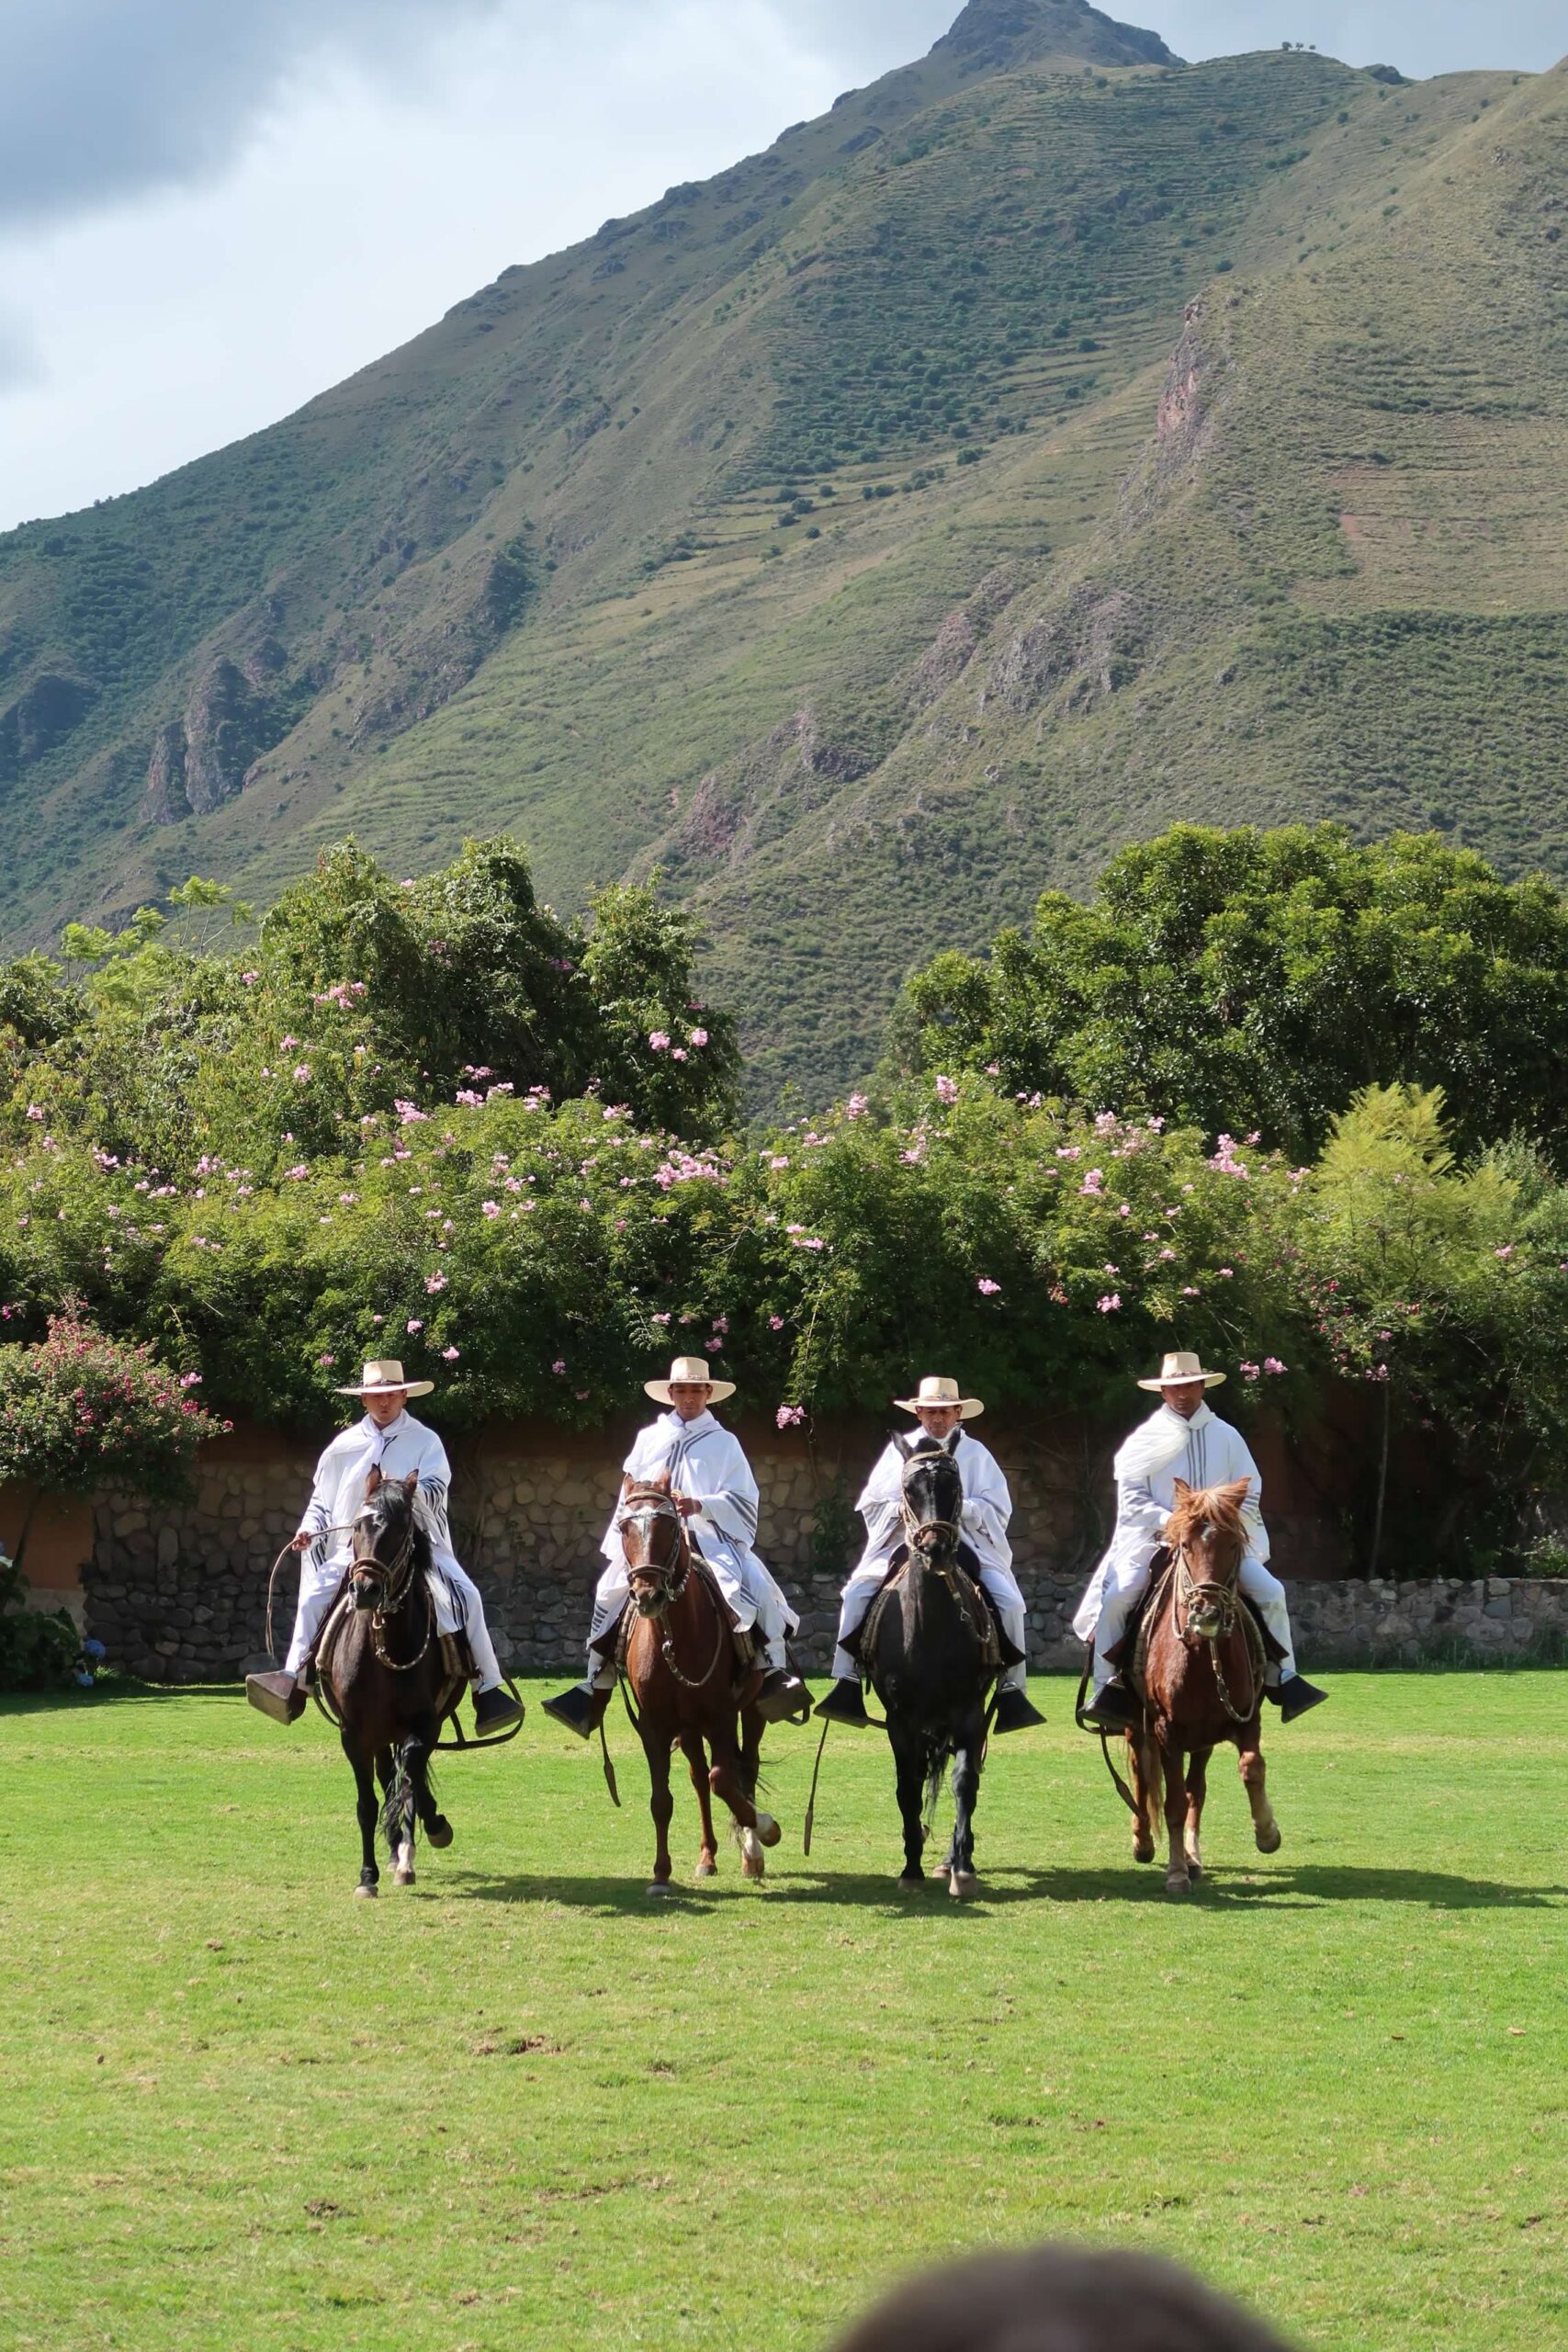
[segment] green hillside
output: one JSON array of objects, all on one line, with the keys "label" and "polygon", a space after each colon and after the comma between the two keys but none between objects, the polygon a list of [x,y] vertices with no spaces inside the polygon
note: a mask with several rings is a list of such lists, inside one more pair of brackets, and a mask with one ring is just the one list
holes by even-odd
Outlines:
[{"label": "green hillside", "polygon": [[431,866],[472,831],[520,831],[558,902],[657,861],[710,921],[715,985],[741,1008],[760,1091],[824,1088],[867,1066],[897,979],[941,945],[977,944],[1050,884],[1082,887],[1114,847],[1178,819],[1432,826],[1499,861],[1568,873],[1561,785],[1568,714],[1568,76],[1465,75],[1414,86],[1293,51],[1190,66],[1075,0],[974,0],[932,54],[784,134],[773,148],[459,304],[436,328],[276,427],[129,497],[0,539],[0,808],[12,823],[0,914],[12,941],[44,936],[67,913],[113,914],[196,867],[265,897],[346,830],[405,871]]}]

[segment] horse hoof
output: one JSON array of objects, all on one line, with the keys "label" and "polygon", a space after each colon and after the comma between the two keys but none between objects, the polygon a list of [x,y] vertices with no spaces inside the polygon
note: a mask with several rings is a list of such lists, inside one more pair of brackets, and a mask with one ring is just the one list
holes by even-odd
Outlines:
[{"label": "horse hoof", "polygon": [[960,1902],[973,1899],[978,1894],[979,1883],[975,1872],[954,1869],[950,1874],[948,1888],[950,1897]]},{"label": "horse hoof", "polygon": [[415,1883],[415,1871],[412,1867],[406,1868],[400,1867],[394,1870],[394,1883],[399,1886],[409,1886]]},{"label": "horse hoof", "polygon": [[1260,1831],[1257,1833],[1256,1841],[1258,1850],[1266,1855],[1271,1855],[1279,1850],[1282,1843],[1282,1833],[1276,1822],[1268,1832]]},{"label": "horse hoof", "polygon": [[448,1820],[443,1815],[438,1815],[434,1825],[429,1827],[426,1833],[429,1844],[435,1849],[445,1849],[453,1843],[454,1833]]},{"label": "horse hoof", "polygon": [[1166,1890],[1168,1896],[1186,1896],[1190,1891],[1190,1876],[1184,1871],[1180,1872],[1168,1871],[1167,1876]]},{"label": "horse hoof", "polygon": [[1134,1842],[1132,1850],[1134,1860],[1135,1863],[1145,1865],[1153,1862],[1156,1855],[1156,1849],[1152,1842],[1145,1846]]},{"label": "horse hoof", "polygon": [[756,1821],[756,1835],[764,1848],[772,1849],[780,1842],[782,1833],[780,1826],[774,1817],[764,1812],[758,1812]]},{"label": "horse hoof", "polygon": [[1188,1865],[1190,1879],[1195,1883],[1203,1876],[1203,1867],[1200,1859],[1195,1856],[1190,1856]]},{"label": "horse hoof", "polygon": [[647,1891],[649,1896],[662,1898],[671,1896],[674,1891],[670,1882],[657,1882],[649,1883]]},{"label": "horse hoof", "polygon": [[376,1899],[378,1894],[378,1887],[373,1883],[361,1883],[355,1890],[355,1898],[364,1899]]},{"label": "horse hoof", "polygon": [[705,1856],[699,1860],[694,1874],[695,1881],[701,1882],[716,1877],[717,1873],[716,1860]]}]

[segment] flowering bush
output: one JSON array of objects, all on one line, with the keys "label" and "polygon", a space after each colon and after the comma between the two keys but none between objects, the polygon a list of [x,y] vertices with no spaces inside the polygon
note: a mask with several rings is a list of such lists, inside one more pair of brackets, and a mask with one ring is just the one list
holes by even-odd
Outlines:
[{"label": "flowering bush", "polygon": [[152,1500],[173,1499],[189,1492],[189,1469],[199,1443],[226,1427],[205,1411],[185,1382],[157,1361],[151,1347],[117,1341],[72,1313],[51,1317],[42,1342],[0,1348],[0,1476],[58,1493],[94,1493],[107,1487],[126,1488]]}]

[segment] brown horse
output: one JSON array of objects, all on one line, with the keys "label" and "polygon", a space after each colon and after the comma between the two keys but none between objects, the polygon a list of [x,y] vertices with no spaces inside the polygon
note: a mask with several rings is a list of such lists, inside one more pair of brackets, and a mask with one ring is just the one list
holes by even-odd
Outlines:
[{"label": "brown horse", "polygon": [[[318,1678],[324,1702],[339,1724],[342,1746],[355,1775],[363,1856],[357,1895],[374,1898],[379,1890],[375,1842],[378,1814],[392,1856],[396,1884],[413,1883],[415,1821],[437,1849],[451,1845],[453,1831],[434,1803],[428,1764],[443,1720],[462,1685],[449,1671],[428,1589],[429,1541],[413,1510],[418,1475],[387,1482],[374,1467],[352,1530],[352,1562],[347,1575],[352,1604],[340,1622],[329,1622],[318,1658]],[[384,1801],[378,1810],[373,1771],[379,1778]]]},{"label": "brown horse", "polygon": [[668,1832],[674,1804],[670,1786],[671,1752],[678,1746],[685,1756],[701,1812],[702,1839],[696,1878],[715,1876],[718,1860],[710,1796],[718,1795],[733,1815],[746,1878],[761,1879],[764,1873],[763,1849],[779,1843],[779,1824],[754,1805],[763,1721],[754,1703],[762,1678],[761,1668],[738,1672],[731,1625],[720,1592],[694,1556],[667,1477],[624,1482],[618,1524],[636,1616],[626,1646],[624,1669],[651,1778],[650,1809],[656,1830],[656,1857],[649,1894],[668,1893],[672,1871]]},{"label": "brown horse", "polygon": [[1201,1827],[1209,1760],[1216,1745],[1235,1744],[1259,1851],[1272,1854],[1282,1839],[1267,1796],[1259,1720],[1266,1675],[1263,1639],[1239,1590],[1239,1574],[1248,1541],[1240,1509],[1248,1491],[1246,1480],[1200,1491],[1176,1480],[1176,1507],[1163,1532],[1171,1565],[1154,1593],[1138,1641],[1138,1661],[1132,1679],[1145,1707],[1145,1729],[1127,1733],[1136,1804],[1133,1856],[1142,1863],[1154,1860],[1161,1790],[1169,1841],[1167,1892],[1183,1895],[1201,1872]]}]

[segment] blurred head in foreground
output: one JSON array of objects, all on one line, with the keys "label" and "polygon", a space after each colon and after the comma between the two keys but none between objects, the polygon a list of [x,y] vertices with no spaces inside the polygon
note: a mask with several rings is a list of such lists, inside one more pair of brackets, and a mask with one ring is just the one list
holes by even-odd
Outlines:
[{"label": "blurred head in foreground", "polygon": [[898,2290],[842,2338],[838,2352],[1288,2352],[1283,2339],[1169,2262],[1138,2254],[1045,2245],[1025,2251],[987,2254],[914,2280]]}]

